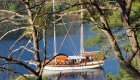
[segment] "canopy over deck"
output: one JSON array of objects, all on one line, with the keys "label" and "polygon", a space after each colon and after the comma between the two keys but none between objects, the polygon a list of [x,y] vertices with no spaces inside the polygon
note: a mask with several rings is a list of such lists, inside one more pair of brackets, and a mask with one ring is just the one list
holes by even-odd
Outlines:
[{"label": "canopy over deck", "polygon": [[85,59],[87,57],[81,56],[68,56],[69,61],[70,60],[75,59]]},{"label": "canopy over deck", "polygon": [[97,54],[103,54],[103,51],[95,51],[93,52],[83,52],[83,56],[91,56]]}]

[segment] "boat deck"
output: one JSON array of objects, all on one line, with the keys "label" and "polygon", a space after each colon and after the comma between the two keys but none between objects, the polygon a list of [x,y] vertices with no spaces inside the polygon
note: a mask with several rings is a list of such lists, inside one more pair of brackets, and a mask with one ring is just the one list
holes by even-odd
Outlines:
[{"label": "boat deck", "polygon": [[47,66],[51,66],[64,67],[71,67],[69,66],[74,67],[86,66],[95,65],[101,65],[105,62],[103,61],[90,61],[92,62],[88,62],[78,63],[73,63],[69,62],[57,63],[58,64],[54,63],[52,63],[45,65]]}]

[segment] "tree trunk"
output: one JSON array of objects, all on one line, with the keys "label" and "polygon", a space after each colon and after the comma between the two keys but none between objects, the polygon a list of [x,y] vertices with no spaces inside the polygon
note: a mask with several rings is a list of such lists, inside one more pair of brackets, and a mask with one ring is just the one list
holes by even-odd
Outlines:
[{"label": "tree trunk", "polygon": [[96,9],[97,15],[99,18],[102,24],[102,26],[100,28],[104,33],[106,36],[114,52],[114,53],[119,61],[119,62],[123,62],[121,61],[125,62],[124,58],[123,57],[119,47],[113,35],[112,34],[111,30],[107,21],[107,20],[104,15],[98,4],[97,5],[96,1],[93,1],[93,4],[95,11]]},{"label": "tree trunk", "polygon": [[134,68],[131,64],[123,63],[124,62],[120,63],[121,68],[127,72],[130,76],[134,78],[134,80],[140,80],[140,75],[139,71]]},{"label": "tree trunk", "polygon": [[26,4],[25,2],[25,6],[26,6],[29,17],[29,19],[28,20],[31,25],[30,27],[32,32],[33,41],[34,53],[34,58],[36,62],[36,71],[38,75],[36,75],[36,79],[38,80],[42,80],[42,74],[39,73],[43,73],[41,71],[43,70],[40,70],[44,67],[42,66],[41,65],[42,62],[40,60],[39,49],[39,45],[38,34],[36,26],[34,26],[34,24],[33,19],[34,19],[32,11],[31,12],[29,1],[27,0]]},{"label": "tree trunk", "polygon": [[[123,1],[125,2],[116,0],[117,2],[120,6],[120,13],[121,17],[122,25],[124,28],[128,37],[129,43],[131,47],[132,54],[133,55],[129,57],[127,63],[130,64],[131,64],[132,61],[136,55],[139,55],[140,55],[140,50],[137,38],[134,28],[135,30],[135,27],[131,26],[129,22],[129,16],[131,11],[132,1],[133,0],[125,0]],[[137,58],[138,61],[140,57],[140,56],[138,57],[139,56],[135,57]],[[140,67],[139,63],[137,66],[140,68]],[[127,6],[126,4],[127,2]]]},{"label": "tree trunk", "polygon": [[136,67],[140,73],[140,54],[136,54],[135,58],[133,59],[136,60],[137,67]]},{"label": "tree trunk", "polygon": [[[123,69],[132,77],[136,80],[140,80],[140,75],[139,71],[134,68],[130,63],[126,62],[123,58],[120,50],[116,41],[113,37],[112,33],[107,30],[103,30],[101,29],[105,34],[106,35],[109,42],[114,52],[117,57],[117,61],[118,60],[121,67]],[[138,57],[138,59],[139,59],[139,58]]]},{"label": "tree trunk", "polygon": [[42,75],[40,75],[36,77],[36,80],[42,80]]},{"label": "tree trunk", "polygon": [[[99,27],[104,33],[106,36],[113,50],[115,55],[116,55],[117,59],[118,60],[120,65],[122,68],[123,69],[132,77],[137,80],[138,80],[140,79],[140,75],[139,77],[140,73],[137,71],[139,70],[137,70],[125,61],[123,57],[119,47],[113,35],[112,34],[111,30],[105,17],[102,11],[96,1],[97,0],[93,0],[92,3],[93,8],[94,8],[97,13],[97,15],[99,18],[102,24],[103,25]],[[138,49],[139,45],[137,43],[136,37],[134,33],[135,32],[128,33],[130,34],[128,35],[132,36],[130,42],[132,43],[130,43],[132,47],[133,50],[132,50],[134,53],[138,51],[136,50],[140,51]],[[87,8],[89,12],[90,15],[92,15],[91,9],[90,11],[88,8]],[[129,32],[129,29],[126,31]],[[130,58],[130,61],[132,58],[134,57]],[[93,15],[92,18],[94,19]],[[135,56],[134,54],[133,56]]]},{"label": "tree trunk", "polygon": [[39,43],[37,34],[37,30],[33,25],[32,27],[33,35],[32,33],[33,38],[34,52],[34,58],[36,61],[36,72],[39,73],[40,73],[41,67],[41,65],[39,53],[39,47],[38,43]]}]

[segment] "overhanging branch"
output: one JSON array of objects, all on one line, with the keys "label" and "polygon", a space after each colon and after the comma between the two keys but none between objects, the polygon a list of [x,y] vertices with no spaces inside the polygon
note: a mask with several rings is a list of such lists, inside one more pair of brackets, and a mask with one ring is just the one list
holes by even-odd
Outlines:
[{"label": "overhanging branch", "polygon": [[8,58],[0,56],[0,59],[5,60],[14,64],[17,64],[22,66],[35,75],[36,75],[38,74],[34,71],[36,70],[34,70],[30,67],[22,62],[18,60],[16,60],[12,58]]},{"label": "overhanging branch", "polygon": [[26,76],[19,72],[17,72],[14,70],[9,69],[2,67],[0,67],[0,69],[7,71],[13,72],[14,73],[19,74],[28,80],[28,78]]},{"label": "overhanging branch", "polygon": [[24,18],[28,18],[28,16],[24,15],[22,15],[13,11],[5,10],[0,10],[0,12],[3,12],[11,14]]},{"label": "overhanging branch", "polygon": [[1,37],[0,36],[0,40],[1,40],[8,34],[12,32],[14,32],[18,30],[25,29],[28,27],[21,27],[19,28],[13,29],[7,32]]}]

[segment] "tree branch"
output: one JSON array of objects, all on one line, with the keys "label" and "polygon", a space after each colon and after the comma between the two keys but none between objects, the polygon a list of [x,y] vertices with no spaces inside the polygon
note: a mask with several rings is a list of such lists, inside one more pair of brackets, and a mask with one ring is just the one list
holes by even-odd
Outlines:
[{"label": "tree branch", "polygon": [[0,59],[2,59],[10,62],[16,64],[20,65],[27,69],[27,70],[35,75],[37,75],[37,73],[31,68],[22,62],[18,60],[16,60],[12,58],[8,58],[0,56]]},{"label": "tree branch", "polygon": [[[26,49],[28,50],[26,47],[29,45],[30,41],[32,38],[31,36],[30,38],[24,47],[21,53],[20,52],[20,56],[19,55],[18,60],[23,53]],[[33,53],[34,53],[34,52],[33,51]]]},{"label": "tree branch", "polygon": [[[27,46],[20,46],[20,47],[12,51],[10,55],[9,53],[9,58],[12,54],[13,53],[21,49],[22,47],[25,51],[26,50],[30,52],[33,53],[35,52],[29,49],[25,47]],[[22,53],[23,53],[23,52],[22,51]]]},{"label": "tree branch", "polygon": [[5,10],[0,10],[0,12],[3,12],[16,15],[17,16],[24,18],[27,18],[28,20],[28,16],[22,15],[13,11]]},{"label": "tree branch", "polygon": [[18,41],[22,39],[25,35],[30,34],[32,33],[30,32],[26,32],[26,33],[19,37],[9,49],[10,50],[15,46]]},{"label": "tree branch", "polygon": [[2,67],[0,67],[0,69],[12,72],[18,74],[19,74],[28,80],[28,77],[27,77],[21,73],[19,72],[15,72],[17,71],[9,69]]},{"label": "tree branch", "polygon": [[0,22],[2,22],[10,18],[8,17],[1,19]]},{"label": "tree branch", "polygon": [[26,29],[28,27],[21,27],[19,28],[13,29],[7,32],[2,36],[0,37],[0,41],[1,40],[8,34],[12,32],[14,32],[21,29]]}]

